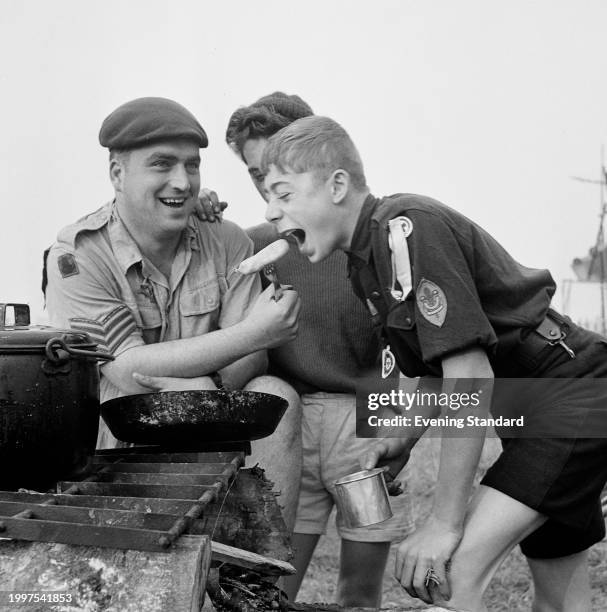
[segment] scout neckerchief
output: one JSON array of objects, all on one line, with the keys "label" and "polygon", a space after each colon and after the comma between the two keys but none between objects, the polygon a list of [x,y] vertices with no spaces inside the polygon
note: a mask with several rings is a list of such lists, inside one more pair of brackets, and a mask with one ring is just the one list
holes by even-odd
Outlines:
[{"label": "scout neckerchief", "polygon": [[[391,252],[392,280],[390,290],[392,297],[399,302],[403,302],[412,289],[412,275],[407,240],[413,229],[412,222],[407,217],[401,216],[389,221],[388,226],[389,235],[388,244]],[[392,372],[396,363],[394,355],[390,350],[390,346],[386,345],[382,352],[382,378],[387,378]]]}]

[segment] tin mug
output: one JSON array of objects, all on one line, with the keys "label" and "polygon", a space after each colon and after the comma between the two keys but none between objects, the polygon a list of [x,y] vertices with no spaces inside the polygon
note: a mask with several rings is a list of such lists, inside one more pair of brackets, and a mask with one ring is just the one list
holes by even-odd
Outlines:
[{"label": "tin mug", "polygon": [[365,470],[354,473],[341,478],[334,483],[337,496],[337,506],[346,526],[350,528],[363,527],[382,522],[391,518],[393,514],[390,506],[388,494],[382,468],[376,468],[371,470]]}]

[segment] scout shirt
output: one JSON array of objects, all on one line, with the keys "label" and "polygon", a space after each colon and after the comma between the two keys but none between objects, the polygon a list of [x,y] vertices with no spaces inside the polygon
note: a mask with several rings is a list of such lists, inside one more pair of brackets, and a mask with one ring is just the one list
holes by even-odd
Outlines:
[{"label": "scout shirt", "polygon": [[[98,210],[62,230],[50,251],[47,263],[48,281],[46,296],[51,325],[86,332],[104,350],[117,355],[135,346],[191,337],[231,326],[243,319],[261,289],[258,275],[243,275],[234,271],[240,262],[253,254],[252,242],[237,225],[226,220],[221,223],[204,223],[192,215],[183,233],[173,264],[170,279],[166,279],[142,254],[121,219],[113,203],[109,203]],[[105,377],[101,366],[101,402],[124,394]]]},{"label": "scout shirt", "polygon": [[[486,350],[496,376],[508,376],[510,357],[545,317],[556,285],[547,270],[530,269],[519,264],[487,232],[458,212],[430,198],[411,194],[398,194],[379,199],[369,195],[364,202],[354,233],[349,256],[351,280],[355,292],[367,305],[387,344],[395,355],[399,367],[406,376],[442,375],[441,361],[447,355],[478,346]],[[410,269],[411,285],[400,300],[393,296],[396,271],[389,245],[388,222],[396,217],[405,217],[409,234],[406,238]]]}]

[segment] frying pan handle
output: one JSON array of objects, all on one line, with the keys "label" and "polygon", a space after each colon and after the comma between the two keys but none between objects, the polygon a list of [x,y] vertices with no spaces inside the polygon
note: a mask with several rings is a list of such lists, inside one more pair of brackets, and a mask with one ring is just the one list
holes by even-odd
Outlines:
[{"label": "frying pan handle", "polygon": [[26,327],[30,325],[30,310],[28,304],[10,303],[0,303],[0,328],[6,327],[6,316],[7,308],[13,308],[14,310],[15,326],[22,326]]}]

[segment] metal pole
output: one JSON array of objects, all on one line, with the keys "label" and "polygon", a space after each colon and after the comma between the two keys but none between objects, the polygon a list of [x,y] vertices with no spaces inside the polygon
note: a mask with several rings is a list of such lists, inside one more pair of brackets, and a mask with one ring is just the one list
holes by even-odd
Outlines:
[{"label": "metal pole", "polygon": [[[599,236],[600,240],[599,256],[600,258],[600,278],[601,300],[601,334],[606,335],[605,290],[605,284],[606,280],[605,265],[604,240],[604,220],[606,211],[607,203],[605,199],[605,188],[604,181],[601,181],[600,188],[600,203],[601,207]],[[601,145],[601,172],[603,179],[607,179],[607,174],[604,163],[604,149]]]}]

